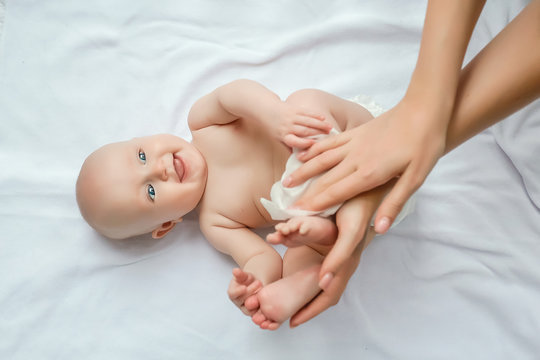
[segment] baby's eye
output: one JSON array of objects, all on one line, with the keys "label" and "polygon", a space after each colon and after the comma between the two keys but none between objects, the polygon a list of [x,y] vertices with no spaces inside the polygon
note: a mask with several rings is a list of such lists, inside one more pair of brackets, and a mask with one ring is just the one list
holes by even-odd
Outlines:
[{"label": "baby's eye", "polygon": [[146,156],[144,151],[140,150],[139,150],[138,154],[139,160],[143,162],[144,164],[146,161]]},{"label": "baby's eye", "polygon": [[147,187],[147,192],[149,197],[153,202],[154,200],[156,195],[155,190],[153,186],[149,184]]}]

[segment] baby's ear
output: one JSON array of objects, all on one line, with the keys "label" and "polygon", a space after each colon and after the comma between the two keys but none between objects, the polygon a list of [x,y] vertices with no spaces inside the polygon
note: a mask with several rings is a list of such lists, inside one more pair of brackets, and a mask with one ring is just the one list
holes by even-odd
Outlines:
[{"label": "baby's ear", "polygon": [[176,224],[177,223],[182,221],[182,217],[181,219],[170,221],[168,221],[160,225],[159,227],[152,231],[152,238],[157,239],[159,239],[165,236],[169,231],[173,229]]}]

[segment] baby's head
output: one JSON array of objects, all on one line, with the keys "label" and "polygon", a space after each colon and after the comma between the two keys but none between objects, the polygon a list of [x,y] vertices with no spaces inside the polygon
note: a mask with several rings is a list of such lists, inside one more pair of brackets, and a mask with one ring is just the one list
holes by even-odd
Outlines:
[{"label": "baby's head", "polygon": [[77,201],[82,215],[87,222],[100,233],[110,238],[119,239],[151,232],[154,238],[160,238],[170,231],[181,218],[196,207],[204,192],[207,176],[206,162],[201,153],[190,143],[174,135],[160,134],[106,145],[93,152],[84,162],[77,181],[76,189]]}]

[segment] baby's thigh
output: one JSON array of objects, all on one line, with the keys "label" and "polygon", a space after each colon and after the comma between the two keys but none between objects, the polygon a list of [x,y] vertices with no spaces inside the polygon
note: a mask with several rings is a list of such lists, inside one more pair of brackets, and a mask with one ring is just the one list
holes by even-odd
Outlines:
[{"label": "baby's thigh", "polygon": [[287,103],[296,106],[311,112],[325,116],[325,120],[332,124],[333,127],[340,129],[335,119],[330,110],[330,105],[327,98],[331,95],[323,91],[315,89],[303,89],[294,92],[284,101]]}]

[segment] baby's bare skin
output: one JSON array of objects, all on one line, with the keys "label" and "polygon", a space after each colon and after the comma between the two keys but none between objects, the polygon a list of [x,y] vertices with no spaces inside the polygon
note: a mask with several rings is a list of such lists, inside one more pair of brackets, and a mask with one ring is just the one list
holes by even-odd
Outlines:
[{"label": "baby's bare skin", "polygon": [[[252,314],[252,321],[263,329],[276,330],[280,325],[294,314],[306,304],[306,299],[313,299],[321,290],[318,286],[318,276],[320,269],[320,263],[317,263],[317,255],[313,255],[316,264],[301,270],[295,270],[302,265],[296,264],[295,269],[285,268],[282,278],[265,286],[261,290],[246,298],[245,306]],[[291,248],[308,247],[317,251],[321,258],[327,254],[337,237],[337,227],[331,219],[314,216],[303,216],[290,219],[275,226],[275,232],[267,235],[267,241],[274,244],[284,244]],[[305,255],[296,257],[302,259],[308,255],[300,249]]]},{"label": "baby's bare skin", "polygon": [[311,246],[315,245],[332,246],[337,236],[337,228],[332,220],[326,218],[322,218],[314,216],[299,216],[289,219],[288,221],[280,223],[275,226],[275,232],[269,234],[266,238],[267,242],[274,245],[278,244],[282,244],[290,248],[305,245]]},{"label": "baby's bare skin", "polygon": [[[205,236],[216,249],[231,256],[240,268],[235,270],[227,292],[234,304],[263,328],[276,328],[319,292],[316,267],[321,265],[326,246],[335,240],[337,231],[331,220],[318,218],[296,218],[278,226],[267,242],[251,230],[277,224],[260,202],[260,198],[269,198],[272,185],[281,178],[292,148],[305,149],[315,143],[313,136],[329,133],[332,128],[344,130],[370,120],[372,116],[361,106],[321,91],[310,89],[297,91],[284,100],[261,85],[247,80],[237,80],[221,87],[197,100],[190,112],[188,121],[192,135],[192,144],[172,135],[164,134],[133,139],[129,141],[107,145],[94,152],[85,162],[77,183],[77,201],[86,220],[101,233],[112,238],[123,238],[150,232],[154,238],[162,238],[193,209],[199,213],[200,227]],[[283,259],[270,243],[281,243],[290,246]],[[276,293],[285,301],[279,302],[272,299]]]},{"label": "baby's bare skin", "polygon": [[[275,106],[266,105],[276,100],[261,93],[254,97],[256,89],[251,89],[249,93],[229,99],[228,93],[218,92],[202,99],[192,110],[193,114],[204,114],[191,117],[190,125],[193,136],[193,144],[203,153],[208,165],[208,176],[206,190],[199,205],[199,217],[201,229],[209,241],[219,250],[232,256],[240,268],[234,270],[228,291],[231,301],[263,329],[276,329],[320,292],[318,285],[318,271],[329,246],[335,242],[337,230],[332,220],[318,217],[295,218],[280,224],[266,242],[249,229],[275,224],[258,199],[269,198],[271,185],[280,179],[291,151],[284,137],[281,141],[276,137],[269,136],[274,126],[264,127],[265,119],[255,119],[265,114],[272,115],[270,121],[280,119],[273,114]],[[304,106],[322,117],[308,120],[317,123],[323,122],[341,130],[369,120],[373,117],[362,106],[316,91],[307,90],[295,93],[279,106],[286,106],[289,110]],[[255,113],[248,111],[228,119],[237,110],[241,113],[245,104],[259,102]],[[270,244],[282,243],[290,247],[282,259]],[[227,103],[227,109],[215,107],[213,97],[221,97],[220,103]],[[307,121],[300,111],[296,110],[298,121]],[[216,119],[223,119],[222,124],[206,123]],[[249,95],[255,99],[251,102],[244,101]],[[318,132],[329,132],[330,127]]]}]

